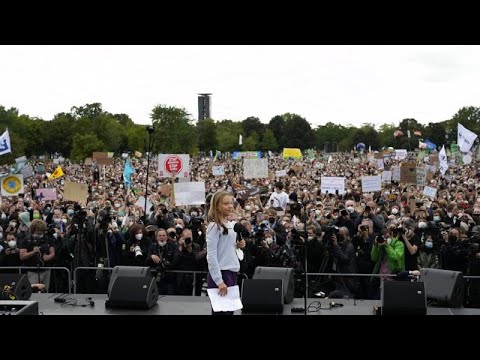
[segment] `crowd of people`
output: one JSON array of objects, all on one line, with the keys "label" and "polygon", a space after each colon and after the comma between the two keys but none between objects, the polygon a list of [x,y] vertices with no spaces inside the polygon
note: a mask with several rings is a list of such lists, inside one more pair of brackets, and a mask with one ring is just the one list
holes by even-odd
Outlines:
[{"label": "crowd of people", "polygon": [[[430,268],[460,271],[467,275],[480,275],[480,161],[464,165],[451,163],[445,174],[441,175],[437,169],[427,185],[438,190],[434,198],[423,194],[424,186],[396,181],[384,181],[380,191],[362,192],[362,176],[381,175],[382,171],[404,162],[417,162],[417,153],[409,153],[406,159],[385,158],[385,167],[381,169],[371,155],[354,152],[329,154],[299,159],[284,159],[281,155],[267,154],[269,177],[246,179],[243,173],[243,159],[236,160],[224,155],[217,158],[198,156],[191,158],[189,180],[205,182],[205,204],[192,206],[176,206],[171,179],[159,177],[156,166],[152,161],[146,190],[147,171],[145,159],[132,159],[135,171],[131,178],[131,188],[127,187],[123,179],[124,161],[119,159],[109,166],[62,163],[63,177],[49,182],[46,174],[35,173],[25,180],[24,193],[13,197],[3,197],[0,209],[0,266],[29,266],[28,276],[31,283],[44,286],[46,291],[67,292],[70,285],[65,272],[47,270],[43,267],[66,267],[72,271],[78,267],[95,267],[97,270],[78,270],[77,293],[106,293],[110,273],[101,270],[119,265],[149,266],[156,275],[160,293],[174,295],[200,295],[206,282],[207,262],[206,230],[209,225],[208,209],[211,196],[218,191],[227,191],[234,196],[234,211],[228,219],[242,224],[245,229],[238,234],[236,251],[240,265],[240,274],[251,278],[257,266],[293,267],[298,277],[296,292],[301,297],[304,285],[302,273],[373,274],[385,275]],[[365,276],[360,277],[313,275],[309,277],[311,294],[322,293],[368,299],[379,298],[379,277]],[[65,182],[87,183],[89,196],[79,203],[64,198]],[[322,177],[345,177],[344,190],[333,192],[322,191]],[[57,200],[46,200],[36,197],[36,190],[44,187],[57,189]],[[470,281],[467,287],[469,304],[479,304],[478,283]],[[217,176],[212,175],[212,166],[224,166],[225,175]],[[46,163],[46,172],[53,172],[57,165]],[[148,198],[146,214],[142,196]],[[279,170],[285,170],[286,175],[275,176]]]}]

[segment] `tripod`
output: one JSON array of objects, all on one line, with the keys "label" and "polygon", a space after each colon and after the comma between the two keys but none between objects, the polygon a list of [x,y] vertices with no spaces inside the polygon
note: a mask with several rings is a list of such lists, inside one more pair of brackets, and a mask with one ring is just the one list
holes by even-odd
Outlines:
[{"label": "tripod", "polygon": [[[342,288],[346,289],[347,296],[352,297],[351,291],[346,285],[343,277],[338,277],[341,279],[336,280],[330,276],[326,275],[320,275],[312,288],[312,291],[316,291],[321,292],[321,287],[331,282],[336,285],[333,290],[337,290],[337,284],[340,284]],[[317,272],[320,273],[325,273],[327,270],[332,269],[331,272],[338,273],[338,264],[336,259],[333,255],[327,245],[325,248],[325,253],[323,256],[321,264]]]}]

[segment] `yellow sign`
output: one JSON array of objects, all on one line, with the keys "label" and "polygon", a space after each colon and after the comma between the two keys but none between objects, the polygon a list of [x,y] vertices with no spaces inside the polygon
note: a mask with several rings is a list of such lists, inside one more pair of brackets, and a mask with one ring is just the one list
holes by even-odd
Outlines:
[{"label": "yellow sign", "polygon": [[302,154],[300,149],[296,148],[284,148],[283,151],[283,158],[293,158],[297,159],[302,157]]},{"label": "yellow sign", "polygon": [[23,177],[21,178],[17,175],[11,175],[4,177],[2,180],[2,191],[3,195],[16,195],[21,192],[23,193]]},{"label": "yellow sign", "polygon": [[59,165],[53,173],[52,173],[48,179],[49,180],[54,180],[64,175],[62,168]]}]

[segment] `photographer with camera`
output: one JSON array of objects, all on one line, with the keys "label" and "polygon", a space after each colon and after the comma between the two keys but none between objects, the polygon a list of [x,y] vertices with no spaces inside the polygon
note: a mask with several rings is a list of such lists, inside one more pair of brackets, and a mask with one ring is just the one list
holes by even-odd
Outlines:
[{"label": "photographer with camera", "polygon": [[446,232],[446,231],[442,233],[444,243],[441,247],[440,252],[440,260],[442,269],[446,270],[459,271],[465,274],[468,268],[468,257],[470,253],[470,243],[467,241],[462,241],[460,238],[460,229],[455,227]]},{"label": "photographer with camera", "polygon": [[355,227],[354,223],[351,219],[350,216],[350,212],[346,209],[341,209],[339,213],[339,216],[334,220],[333,225],[339,227],[339,228],[344,227],[346,227],[351,235],[352,237],[355,233]]},{"label": "photographer with camera", "polygon": [[380,215],[376,214],[377,204],[373,201],[369,201],[365,207],[363,213],[358,217],[356,222],[355,224],[355,228],[358,228],[358,225],[365,219],[369,219],[372,221],[373,225],[373,232],[378,233],[385,227],[385,222],[384,218]]},{"label": "photographer with camera", "polygon": [[[358,271],[361,274],[372,274],[374,266],[374,263],[371,258],[371,252],[376,235],[373,231],[373,222],[369,219],[364,219],[358,227],[358,231],[352,240],[352,243],[356,252]],[[369,295],[370,282],[368,277],[360,277],[360,293],[359,297],[362,298],[367,299]]]},{"label": "photographer with camera", "polygon": [[[3,229],[0,229],[0,266],[10,267],[11,266],[21,266],[21,261],[19,257],[19,250],[15,233],[11,232],[7,233],[5,237],[3,237]],[[10,271],[13,273],[16,272],[15,270],[8,270],[3,272],[7,273]]]},{"label": "photographer with camera", "polygon": [[156,230],[155,237],[156,241],[151,244],[149,248],[146,261],[146,265],[149,266],[157,272],[157,283],[160,295],[175,295],[175,273],[166,273],[165,270],[171,270],[173,261],[177,250],[177,246],[174,241],[168,238],[166,230],[160,228]]},{"label": "photographer with camera", "polygon": [[415,221],[409,218],[405,218],[402,225],[404,230],[398,240],[404,241],[405,249],[404,261],[405,269],[403,270],[410,271],[417,270],[418,266],[417,264],[418,250],[422,244],[419,236],[414,232],[415,226]]},{"label": "photographer with camera", "polygon": [[42,220],[36,219],[31,222],[30,226],[30,230],[20,242],[19,246],[20,252],[19,256],[23,266],[37,266],[37,270],[31,270],[27,271],[27,276],[31,284],[43,284],[48,291],[50,283],[51,270],[41,270],[38,268],[45,266],[51,266],[51,263],[55,257],[55,251],[53,239],[47,236],[47,224]]},{"label": "photographer with camera", "polygon": [[126,253],[126,265],[131,266],[143,266],[145,262],[146,255],[149,247],[148,239],[146,235],[146,231],[144,225],[138,224],[134,224],[129,229],[127,238],[125,239],[127,255]]},{"label": "photographer with camera", "polygon": [[[382,230],[379,235],[375,237],[374,243],[372,247],[371,256],[372,261],[375,263],[373,274],[396,274],[404,270],[404,246],[403,242],[399,240],[403,234],[403,229],[394,227],[394,225],[390,225],[390,226]],[[380,278],[376,277],[371,277],[369,287],[369,299],[380,299]],[[390,277],[382,277],[383,281],[390,281],[395,278]]]}]

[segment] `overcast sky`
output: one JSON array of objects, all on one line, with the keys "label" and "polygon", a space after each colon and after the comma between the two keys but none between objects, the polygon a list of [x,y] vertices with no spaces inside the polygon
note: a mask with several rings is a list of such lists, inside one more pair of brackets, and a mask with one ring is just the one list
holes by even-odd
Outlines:
[{"label": "overcast sky", "polygon": [[151,122],[150,112],[157,104],[184,107],[196,120],[198,116],[197,94],[204,92],[212,93],[212,117],[216,120],[228,119],[239,121],[251,116],[259,117],[262,122],[268,123],[273,116],[289,112],[301,115],[315,127],[329,122],[358,125],[366,122],[398,124],[403,118],[414,118],[423,123],[443,121],[452,117],[463,106],[479,106],[480,86],[480,46],[238,46],[162,46],[99,46],[0,46],[0,106],[18,108],[20,113],[49,120],[58,112],[69,112],[71,107],[96,102],[102,103],[104,110],[113,113],[126,113],[135,123],[146,124]]}]

